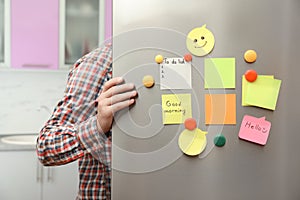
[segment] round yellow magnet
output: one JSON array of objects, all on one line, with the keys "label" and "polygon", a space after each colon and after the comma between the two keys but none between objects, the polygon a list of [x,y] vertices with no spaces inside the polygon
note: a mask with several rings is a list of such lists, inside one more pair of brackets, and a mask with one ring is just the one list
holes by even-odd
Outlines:
[{"label": "round yellow magnet", "polygon": [[179,148],[180,148],[183,153],[190,156],[194,156],[198,155],[203,152],[207,144],[207,141],[206,136],[207,132],[201,131],[201,130],[197,128],[193,130],[192,131],[187,129],[185,129],[180,135],[178,141]]},{"label": "round yellow magnet", "polygon": [[161,64],[163,62],[164,58],[162,55],[157,55],[155,58],[155,62],[159,64]]},{"label": "round yellow magnet", "polygon": [[246,62],[251,63],[255,62],[257,58],[257,55],[255,51],[253,50],[247,50],[244,54],[244,58]]},{"label": "round yellow magnet", "polygon": [[144,75],[143,82],[144,86],[148,88],[151,88],[154,84],[155,83],[154,78],[150,75],[146,75],[145,77]]}]

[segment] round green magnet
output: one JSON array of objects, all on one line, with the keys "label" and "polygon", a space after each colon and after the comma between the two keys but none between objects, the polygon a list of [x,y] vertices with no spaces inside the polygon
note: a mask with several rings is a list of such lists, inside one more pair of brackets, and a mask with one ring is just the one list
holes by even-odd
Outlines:
[{"label": "round green magnet", "polygon": [[225,145],[226,141],[226,139],[224,135],[220,134],[219,134],[215,136],[214,140],[214,144],[219,147],[221,147]]}]

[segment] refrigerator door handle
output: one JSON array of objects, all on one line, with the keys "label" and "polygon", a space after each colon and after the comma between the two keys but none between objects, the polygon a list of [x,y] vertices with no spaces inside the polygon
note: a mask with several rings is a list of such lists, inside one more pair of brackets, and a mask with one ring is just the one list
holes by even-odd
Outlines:
[{"label": "refrigerator door handle", "polygon": [[47,172],[47,182],[49,182],[53,181],[53,169],[50,167],[48,167]]},{"label": "refrigerator door handle", "polygon": [[43,182],[43,168],[37,159],[37,163],[36,170],[37,168],[36,173],[36,181],[39,182]]}]

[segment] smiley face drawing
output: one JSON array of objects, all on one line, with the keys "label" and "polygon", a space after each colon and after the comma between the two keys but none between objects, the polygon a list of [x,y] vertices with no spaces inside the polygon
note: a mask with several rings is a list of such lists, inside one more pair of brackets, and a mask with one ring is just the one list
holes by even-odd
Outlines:
[{"label": "smiley face drawing", "polygon": [[206,24],[201,27],[199,27],[195,28],[188,33],[186,40],[186,44],[187,48],[193,55],[198,56],[204,56],[210,53],[212,50],[214,46],[215,42],[214,36],[212,32],[206,28]]}]

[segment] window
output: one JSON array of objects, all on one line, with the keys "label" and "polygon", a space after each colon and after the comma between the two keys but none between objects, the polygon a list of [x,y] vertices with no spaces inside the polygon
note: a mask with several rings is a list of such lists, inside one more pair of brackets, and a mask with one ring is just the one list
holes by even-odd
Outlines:
[{"label": "window", "polygon": [[65,64],[72,64],[83,55],[89,52],[98,46],[100,34],[99,26],[100,4],[99,0],[84,0],[86,1],[78,0],[66,0],[65,11],[66,12],[65,19]]}]

